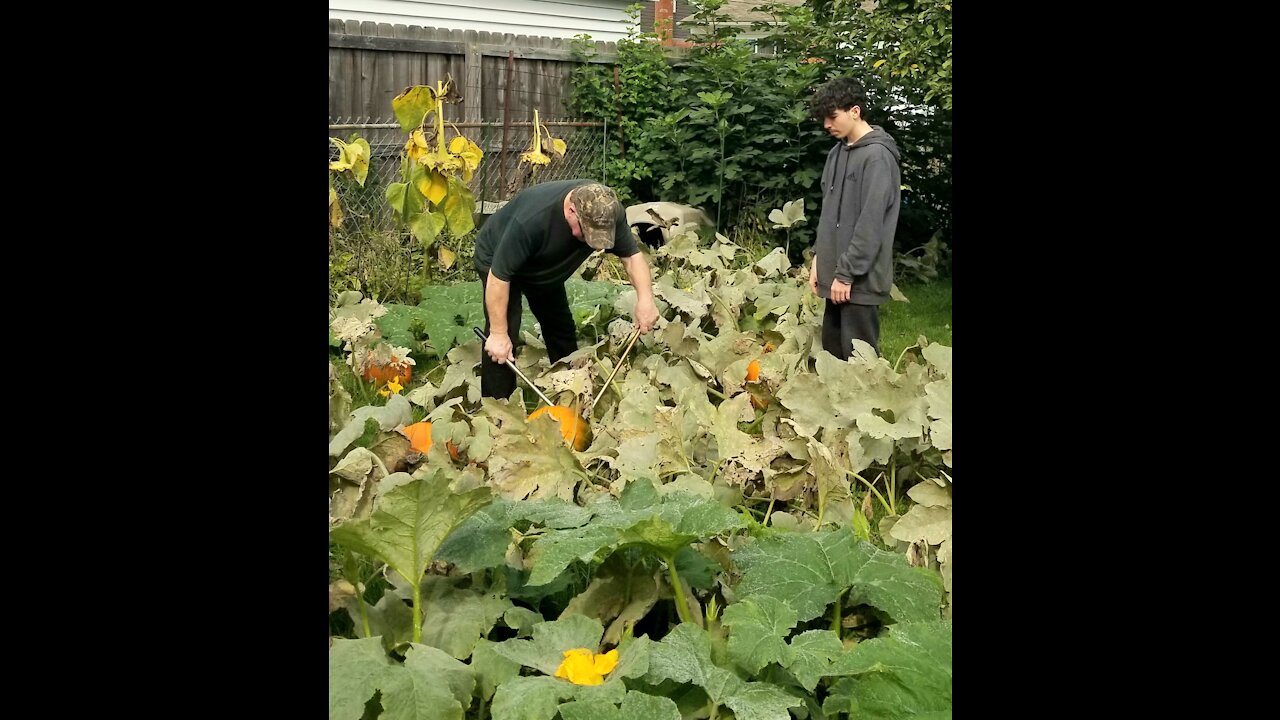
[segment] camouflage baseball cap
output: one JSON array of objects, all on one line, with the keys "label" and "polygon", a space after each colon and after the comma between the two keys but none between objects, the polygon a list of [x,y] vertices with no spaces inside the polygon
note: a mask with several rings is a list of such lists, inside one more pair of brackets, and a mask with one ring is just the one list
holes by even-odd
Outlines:
[{"label": "camouflage baseball cap", "polygon": [[617,218],[624,212],[613,190],[601,184],[594,183],[577,187],[571,193],[571,202],[575,208],[580,224],[584,240],[591,248],[599,250],[613,248],[615,241]]}]

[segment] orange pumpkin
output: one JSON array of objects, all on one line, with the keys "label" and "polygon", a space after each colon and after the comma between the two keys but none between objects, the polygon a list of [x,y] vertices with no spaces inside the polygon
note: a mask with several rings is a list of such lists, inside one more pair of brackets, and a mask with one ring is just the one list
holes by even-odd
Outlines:
[{"label": "orange pumpkin", "polygon": [[[758,360],[752,360],[747,369],[746,377],[746,381],[753,382],[758,380],[760,371],[760,366]],[[763,347],[763,353],[767,353],[772,352],[775,348],[772,343],[766,343]]]},{"label": "orange pumpkin", "polygon": [[[758,360],[752,360],[748,366],[746,374],[746,382],[754,382],[759,379],[760,367]],[[753,394],[751,400],[752,406],[758,409],[765,409],[766,403],[757,399]],[[763,347],[763,353],[767,353],[772,352],[775,348],[772,343],[766,343]]]},{"label": "orange pumpkin", "polygon": [[576,451],[582,452],[589,446],[592,436],[590,426],[570,408],[562,406],[545,406],[536,410],[528,416],[527,420],[531,422],[544,415],[550,415],[559,423],[562,436],[567,444],[571,444]]},{"label": "orange pumpkin", "polygon": [[[402,431],[409,440],[412,448],[424,455],[428,454],[432,444],[431,428],[433,424],[429,421],[424,421],[405,426]],[[453,460],[459,460],[459,451],[451,440],[445,444]]]},{"label": "orange pumpkin", "polygon": [[408,363],[393,356],[387,361],[379,360],[372,357],[366,358],[362,371],[362,377],[367,381],[373,382],[380,386],[399,376],[401,384],[406,384],[411,380],[413,365]]}]

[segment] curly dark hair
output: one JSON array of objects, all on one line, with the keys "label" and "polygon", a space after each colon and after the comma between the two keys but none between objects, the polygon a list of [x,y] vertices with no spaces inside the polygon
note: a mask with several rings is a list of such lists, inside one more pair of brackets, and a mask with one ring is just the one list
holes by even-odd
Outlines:
[{"label": "curly dark hair", "polygon": [[861,107],[861,117],[866,121],[868,101],[864,87],[859,81],[844,76],[832,80],[818,88],[809,101],[810,110],[814,118],[820,122],[828,118],[838,110],[849,110],[855,106]]}]

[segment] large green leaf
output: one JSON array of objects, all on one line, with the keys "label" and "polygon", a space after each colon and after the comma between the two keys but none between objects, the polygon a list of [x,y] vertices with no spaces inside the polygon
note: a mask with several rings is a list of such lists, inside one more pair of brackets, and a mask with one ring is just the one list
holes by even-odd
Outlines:
[{"label": "large green leaf", "polygon": [[507,626],[517,631],[517,636],[526,637],[531,634],[532,627],[546,621],[541,614],[524,607],[514,606],[504,613],[503,620]]},{"label": "large green leaf", "polygon": [[359,720],[363,714],[366,702],[374,695],[393,666],[383,649],[381,638],[376,636],[358,640],[336,639],[329,651],[328,666],[328,699],[330,720]]},{"label": "large green leaf", "polygon": [[575,560],[586,562],[628,545],[638,545],[662,557],[672,555],[696,540],[709,538],[747,526],[740,515],[715,501],[684,493],[674,493],[660,497],[648,480],[632,481],[619,504],[603,503],[596,505],[597,515],[585,526],[570,530],[549,532],[535,543],[528,556],[532,566],[529,585],[549,583]]},{"label": "large green leaf", "polygon": [[789,720],[790,715],[787,708],[801,705],[801,700],[790,695],[777,686],[767,682],[745,682],[728,670],[714,664],[711,658],[710,638],[705,630],[688,623],[683,623],[650,649],[648,682],[657,683],[668,679],[684,683],[692,683],[703,688],[714,702],[728,706],[741,720]]},{"label": "large green leaf", "polygon": [[487,701],[491,699],[498,686],[519,676],[521,665],[498,653],[495,648],[497,644],[491,641],[482,639],[478,643],[472,655],[470,664],[476,676],[479,687],[481,697]]},{"label": "large green leaf", "polygon": [[847,588],[854,588],[864,601],[888,613],[898,622],[937,619],[941,600],[941,588],[926,572],[910,567],[902,555],[881,550],[854,536],[851,528],[846,527],[839,530],[804,534],[786,534],[755,540],[734,554],[735,560],[743,570],[742,580],[737,589],[739,598],[767,596],[789,604],[802,622],[816,617]]},{"label": "large green leaf", "polygon": [[538,499],[558,497],[564,500],[573,500],[576,484],[586,476],[574,453],[565,443],[558,423],[540,420],[525,425],[527,432],[504,432],[495,439],[492,454],[489,461],[489,484],[508,500]]},{"label": "large green leaf", "polygon": [[631,564],[625,560],[625,553],[614,553],[596,573],[587,589],[572,599],[562,613],[561,618],[579,613],[608,624],[604,638],[604,644],[616,644],[621,640],[624,630],[644,618],[657,603],[663,586],[658,573],[644,563]]},{"label": "large green leaf", "polygon": [[479,640],[489,632],[506,611],[512,607],[512,603],[504,597],[487,594],[474,589],[457,589],[453,579],[440,576],[428,576],[424,581],[422,643],[444,650],[456,659],[464,659],[470,656]]},{"label": "large green leaf", "polygon": [[839,682],[824,706],[826,713],[846,712],[855,717],[877,720],[937,719],[950,717],[952,708],[952,626],[948,621],[897,624],[889,628],[889,636],[863,641],[837,660],[829,670],[828,675],[853,675],[857,678]]},{"label": "large green leaf", "polygon": [[844,649],[839,637],[830,630],[809,630],[791,639],[790,646],[793,654],[792,661],[786,666],[806,690],[812,692],[820,678],[828,675],[833,660],[840,656]]},{"label": "large green leaf", "polygon": [[606,315],[621,291],[623,286],[611,282],[589,281],[574,277],[565,282],[565,287],[571,312],[577,326],[581,327]]},{"label": "large green leaf", "polygon": [[436,553],[439,560],[456,564],[461,573],[470,573],[502,564],[512,539],[511,528],[524,519],[536,525],[558,529],[580,527],[592,517],[592,510],[556,498],[516,502],[511,502],[500,498],[475,514],[455,530]]},{"label": "large green leaf", "polygon": [[796,313],[801,305],[805,302],[807,295],[810,291],[806,288],[796,286],[792,283],[776,282],[762,282],[753,288],[747,295],[754,303],[756,310],[753,316],[756,320],[762,320],[771,315],[781,317]]},{"label": "large green leaf", "polygon": [[700,280],[688,288],[681,288],[675,287],[670,274],[662,274],[653,284],[654,294],[687,315],[687,319],[692,323],[698,323],[706,314],[713,300],[708,294],[703,281]]},{"label": "large green leaf", "polygon": [[449,656],[439,649],[422,645],[413,645],[406,655],[405,667],[422,673],[430,677],[442,679],[448,685],[453,695],[465,709],[469,704],[476,684],[475,673],[471,667]]},{"label": "large green leaf", "polygon": [[412,480],[379,495],[370,518],[343,524],[331,530],[330,535],[340,543],[386,563],[403,577],[415,581],[423,576],[437,549],[451,531],[492,500],[489,488],[479,488],[463,493],[455,493],[450,489],[448,476],[438,470],[427,477]]},{"label": "large green leaf", "polygon": [[445,226],[446,220],[445,214],[434,212],[428,208],[424,208],[420,213],[409,215],[409,229],[424,248],[430,248]]},{"label": "large green leaf", "polygon": [[[366,605],[365,611],[368,618],[372,635],[381,636],[384,640],[384,646],[389,650],[410,641],[412,634],[412,610],[400,596],[388,591],[375,605]],[[362,618],[354,600],[346,607],[356,629],[362,626]]]},{"label": "large green leaf", "polygon": [[533,565],[527,583],[531,586],[545,585],[555,579],[575,560],[589,562],[601,551],[614,545],[618,538],[618,529],[597,522],[572,532],[551,532],[536,541],[527,556],[527,561]]},{"label": "large green leaf", "polygon": [[425,200],[414,184],[414,179],[421,174],[421,167],[414,163],[410,171],[411,177],[409,183],[401,182],[391,183],[387,185],[386,194],[388,204],[396,213],[397,217],[407,220],[423,210]]},{"label": "large green leaf", "polygon": [[654,432],[656,407],[661,404],[659,388],[654,387],[640,372],[628,372],[615,381],[620,384],[617,394],[619,401],[614,418],[608,422],[609,436],[606,440],[610,450],[616,448],[616,461],[611,464],[626,478],[651,477],[659,468],[657,445],[660,441],[659,433]]},{"label": "large green leaf", "polygon": [[[449,363],[444,377],[441,382],[437,397],[446,400],[462,396],[457,391],[462,388],[465,392],[465,401],[469,403],[481,402],[481,386],[479,374],[475,368],[481,362],[481,343],[477,340],[452,348],[444,355]],[[476,422],[482,418],[475,418]]]},{"label": "large green leaf", "polygon": [[384,303],[387,313],[376,320],[377,327],[384,340],[393,345],[413,350],[418,348],[418,340],[410,328],[415,321],[420,322],[425,326],[429,314],[427,310],[421,307],[391,303]]},{"label": "large green leaf", "polygon": [[720,459],[735,458],[746,454],[754,443],[752,436],[739,430],[737,423],[754,419],[754,413],[749,405],[750,395],[743,393],[721,403],[716,410],[714,423],[711,430],[716,440]]},{"label": "large green leaf", "polygon": [[[928,415],[930,419],[930,442],[940,450],[952,450],[953,438],[952,409],[952,382],[949,377],[944,380],[930,383],[924,388],[929,402]],[[938,347],[932,344],[929,348]]]},{"label": "large green leaf", "polygon": [[[466,282],[453,285],[427,285],[420,288],[421,300],[418,306],[426,313],[423,319],[428,337],[438,356],[443,356],[453,345],[469,342],[475,338],[472,327],[484,327],[484,310],[482,302],[482,288],[478,282]],[[532,328],[535,320],[526,307],[522,316],[524,327]]]},{"label": "large green leaf", "polygon": [[512,541],[511,527],[518,513],[517,504],[499,498],[476,513],[458,527],[441,546],[437,554],[439,560],[455,564],[460,572],[469,574],[480,570],[499,566],[503,563],[508,549]]},{"label": "large green leaf", "polygon": [[461,238],[474,229],[475,200],[473,194],[465,185],[455,178],[450,177],[448,181],[448,193],[444,201],[443,214],[447,220],[450,233],[454,238]]},{"label": "large green leaf", "polygon": [[466,709],[470,704],[475,681],[472,669],[434,648],[414,644],[408,652],[403,666],[392,672],[383,687],[381,703],[384,710],[380,717],[389,720],[462,720]]},{"label": "large green leaf", "polygon": [[534,626],[531,639],[516,639],[508,640],[495,646],[495,651],[511,660],[553,676],[564,660],[564,651],[577,648],[584,648],[598,653],[603,627],[598,620],[581,615],[571,615],[556,621],[542,623]]},{"label": "large green leaf", "polygon": [[563,660],[565,650],[584,648],[598,653],[602,627],[598,621],[578,615],[534,626],[532,640],[509,640],[493,646],[494,651],[508,659],[544,672],[543,676],[518,678],[500,685],[494,697],[493,719],[512,718],[523,720],[550,720],[555,714],[559,700],[575,699],[582,701],[616,704],[623,701],[626,690],[623,679],[643,676],[649,670],[649,656],[651,645],[647,637],[629,639],[619,646],[618,663],[602,685],[578,686],[564,679],[553,677]]},{"label": "large green leaf", "polygon": [[493,720],[551,720],[555,717],[560,701],[574,696],[576,686],[563,680],[545,676],[519,677],[504,683],[498,687],[494,696],[491,710]]},{"label": "large green leaf", "polygon": [[563,704],[559,708],[562,720],[681,720],[681,714],[675,702],[665,697],[659,697],[636,691],[628,691],[620,707],[600,700],[579,700]]},{"label": "large green leaf", "polygon": [[357,720],[363,716],[366,704],[376,691],[381,691],[382,718],[393,720],[461,720],[470,701],[475,682],[472,669],[434,648],[418,645],[411,645],[403,665],[391,662],[382,648],[382,638],[376,636],[359,640],[336,639],[329,655],[329,720]]},{"label": "large green leaf", "polygon": [[393,110],[401,127],[405,132],[409,132],[421,126],[427,114],[436,111],[438,107],[433,88],[426,86],[420,85],[408,88],[401,94],[392,99]]},{"label": "large green leaf", "polygon": [[392,395],[384,406],[369,405],[358,408],[352,412],[350,418],[341,430],[335,434],[329,445],[328,450],[331,457],[340,457],[350,445],[358,440],[364,432],[366,420],[375,420],[382,431],[390,431],[399,426],[407,424],[412,421],[412,409],[407,399],[400,395]]},{"label": "large green leaf", "polygon": [[795,657],[792,650],[785,641],[797,621],[796,613],[782,601],[763,595],[729,605],[723,613],[722,623],[730,627],[728,648],[731,659],[751,674],[755,674],[771,662],[775,662],[784,667],[789,665]]}]

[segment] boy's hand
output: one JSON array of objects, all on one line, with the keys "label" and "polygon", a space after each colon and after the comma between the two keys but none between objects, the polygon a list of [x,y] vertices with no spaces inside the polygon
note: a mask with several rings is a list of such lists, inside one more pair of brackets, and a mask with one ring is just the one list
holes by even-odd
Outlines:
[{"label": "boy's hand", "polygon": [[851,292],[851,285],[837,279],[832,282],[832,287],[831,301],[838,304],[848,302]]}]

